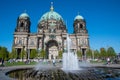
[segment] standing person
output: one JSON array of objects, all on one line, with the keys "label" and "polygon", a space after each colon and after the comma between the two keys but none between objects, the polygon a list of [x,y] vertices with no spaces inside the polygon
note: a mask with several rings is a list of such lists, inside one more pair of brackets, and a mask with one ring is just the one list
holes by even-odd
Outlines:
[{"label": "standing person", "polygon": [[55,59],[53,59],[52,64],[53,62],[53,66],[55,66]]},{"label": "standing person", "polygon": [[2,66],[4,66],[4,59],[2,57]]},{"label": "standing person", "polygon": [[110,64],[110,58],[108,56],[107,60],[107,64]]}]

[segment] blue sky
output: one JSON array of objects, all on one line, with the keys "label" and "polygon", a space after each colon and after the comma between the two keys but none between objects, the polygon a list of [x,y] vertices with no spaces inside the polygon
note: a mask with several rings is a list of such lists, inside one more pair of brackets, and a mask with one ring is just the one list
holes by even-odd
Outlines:
[{"label": "blue sky", "polygon": [[78,13],[79,12],[85,19],[87,24],[88,34],[89,32],[90,47],[93,49],[99,49],[102,47],[107,48],[111,46],[114,48],[117,53],[119,53],[120,51],[120,10],[120,0],[1,0],[0,3],[0,42],[0,46],[4,46],[8,48],[9,51],[11,51],[12,44],[13,40],[13,36],[14,30],[15,29],[18,16],[25,11],[29,14],[31,22],[31,32],[37,32],[37,24],[42,15],[50,10],[50,3],[53,2],[54,2],[54,10],[60,14],[63,18],[66,23],[67,20],[67,24],[68,32],[71,33],[73,32],[73,22],[75,17]]}]

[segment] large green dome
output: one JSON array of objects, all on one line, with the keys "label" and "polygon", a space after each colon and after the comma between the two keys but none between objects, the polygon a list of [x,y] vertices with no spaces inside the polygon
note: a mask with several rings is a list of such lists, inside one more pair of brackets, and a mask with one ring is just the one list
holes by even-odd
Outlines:
[{"label": "large green dome", "polygon": [[54,19],[59,21],[60,20],[64,21],[63,20],[63,19],[61,15],[59,13],[55,12],[53,6],[51,5],[50,11],[45,13],[46,14],[43,14],[39,21],[39,23],[44,20],[44,21]]},{"label": "large green dome", "polygon": [[53,11],[50,11],[44,14],[43,15],[40,20],[40,21],[45,20],[53,19],[58,20],[63,20],[61,16],[61,14],[60,16],[57,12]]}]

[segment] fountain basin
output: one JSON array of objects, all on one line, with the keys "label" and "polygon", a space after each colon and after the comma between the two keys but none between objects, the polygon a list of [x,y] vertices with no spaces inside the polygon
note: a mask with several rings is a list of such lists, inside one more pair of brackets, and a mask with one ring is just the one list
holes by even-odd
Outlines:
[{"label": "fountain basin", "polygon": [[119,68],[115,68],[101,67],[86,67],[82,68],[82,70],[75,70],[63,71],[62,69],[58,68],[52,68],[44,69],[36,70],[33,68],[18,69],[7,72],[6,75],[12,78],[19,80],[110,80],[108,79],[113,80],[120,80],[120,70]]}]

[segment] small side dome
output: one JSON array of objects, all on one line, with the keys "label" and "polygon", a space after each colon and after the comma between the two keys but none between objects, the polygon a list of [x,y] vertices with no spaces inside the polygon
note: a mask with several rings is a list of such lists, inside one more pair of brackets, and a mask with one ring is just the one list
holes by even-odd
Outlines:
[{"label": "small side dome", "polygon": [[27,13],[23,13],[18,17],[21,18],[29,18],[29,15]]},{"label": "small side dome", "polygon": [[81,15],[77,15],[74,20],[83,20],[84,19]]}]

